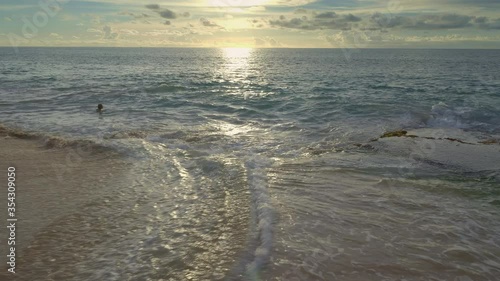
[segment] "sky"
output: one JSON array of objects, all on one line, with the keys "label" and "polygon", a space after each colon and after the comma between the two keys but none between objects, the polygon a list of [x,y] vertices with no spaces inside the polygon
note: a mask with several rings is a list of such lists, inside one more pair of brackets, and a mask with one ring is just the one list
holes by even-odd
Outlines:
[{"label": "sky", "polygon": [[291,48],[491,48],[500,49],[500,0],[201,0],[144,1],[119,0],[1,0],[0,5],[0,46],[63,46],[150,47],[227,47],[264,48],[276,47]]}]

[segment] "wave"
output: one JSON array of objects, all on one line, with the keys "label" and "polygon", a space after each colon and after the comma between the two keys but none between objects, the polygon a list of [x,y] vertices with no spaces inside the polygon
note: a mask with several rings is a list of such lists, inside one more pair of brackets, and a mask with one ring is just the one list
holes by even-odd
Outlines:
[{"label": "wave", "polygon": [[252,205],[254,212],[255,229],[257,234],[256,241],[252,250],[253,261],[246,265],[246,270],[245,275],[251,280],[258,280],[259,273],[269,260],[272,248],[273,240],[273,231],[274,211],[272,207],[271,200],[267,190],[268,186],[267,181],[267,175],[265,171],[266,167],[270,164],[268,160],[260,157],[254,157],[246,161],[245,166],[247,170],[247,175],[249,186],[252,196]]},{"label": "wave", "polygon": [[72,148],[80,150],[87,152],[95,152],[112,151],[116,150],[111,147],[107,146],[97,142],[97,141],[90,139],[84,139],[68,138],[59,136],[55,136],[37,132],[27,131],[22,130],[22,129],[7,127],[1,124],[0,125],[0,135],[4,135],[21,139],[36,140],[42,143],[44,148],[50,149],[61,148]]},{"label": "wave", "polygon": [[104,139],[130,139],[134,138],[141,139],[145,139],[148,135],[148,133],[144,131],[125,131],[121,132],[116,132],[109,134],[103,136]]},{"label": "wave", "polygon": [[440,101],[439,103],[433,105],[429,111],[425,112],[410,112],[405,114],[399,124],[396,124],[396,127],[411,128],[433,128],[458,129],[484,132],[493,134],[500,133],[500,113],[494,109],[488,107],[470,106],[452,106]]},{"label": "wave", "polygon": [[188,88],[183,86],[179,86],[166,84],[160,84],[159,86],[147,88],[144,90],[148,93],[159,93],[178,92],[188,90]]}]

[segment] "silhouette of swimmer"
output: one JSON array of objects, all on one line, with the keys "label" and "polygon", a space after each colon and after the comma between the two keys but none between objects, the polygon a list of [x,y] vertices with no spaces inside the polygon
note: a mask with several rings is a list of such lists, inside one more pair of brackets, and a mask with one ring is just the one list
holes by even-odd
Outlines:
[{"label": "silhouette of swimmer", "polygon": [[98,104],[96,111],[97,112],[100,114],[103,114],[101,113],[105,110],[104,109],[102,104]]}]

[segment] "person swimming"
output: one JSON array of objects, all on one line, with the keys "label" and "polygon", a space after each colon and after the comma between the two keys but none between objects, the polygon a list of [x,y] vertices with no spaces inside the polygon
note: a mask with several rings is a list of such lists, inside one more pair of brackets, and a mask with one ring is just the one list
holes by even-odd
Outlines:
[{"label": "person swimming", "polygon": [[96,111],[97,112],[101,114],[102,114],[102,113],[104,110],[104,108],[102,104],[98,104]]}]

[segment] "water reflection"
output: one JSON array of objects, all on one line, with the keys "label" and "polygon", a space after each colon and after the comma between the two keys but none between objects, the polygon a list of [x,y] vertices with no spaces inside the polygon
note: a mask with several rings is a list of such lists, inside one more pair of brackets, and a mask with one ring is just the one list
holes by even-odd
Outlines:
[{"label": "water reflection", "polygon": [[222,51],[224,62],[222,70],[223,74],[226,78],[232,82],[250,82],[247,79],[250,73],[249,67],[251,58],[253,53],[253,49],[249,48],[223,48]]}]

